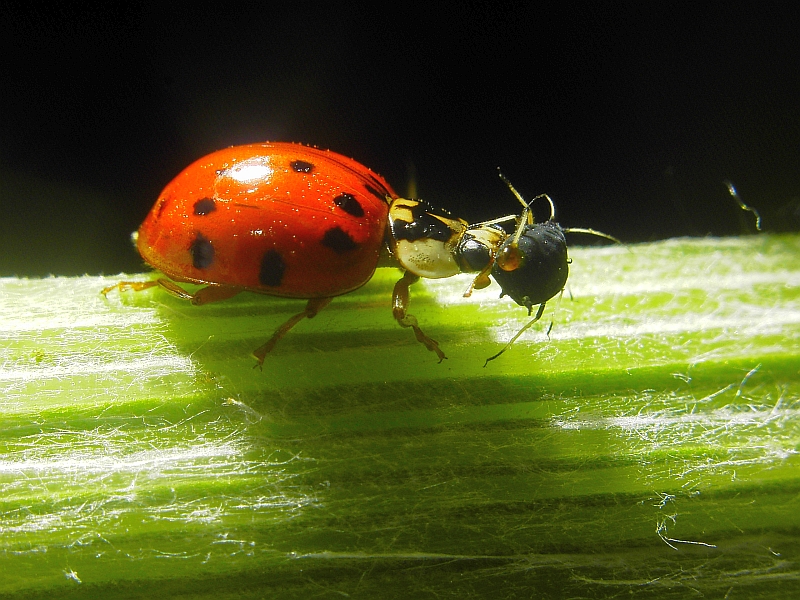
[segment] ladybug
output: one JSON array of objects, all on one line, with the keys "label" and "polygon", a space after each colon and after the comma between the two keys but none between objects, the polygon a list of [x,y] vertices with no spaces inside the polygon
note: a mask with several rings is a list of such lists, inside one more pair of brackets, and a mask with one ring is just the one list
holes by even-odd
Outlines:
[{"label": "ladybug", "polygon": [[[421,278],[444,278],[460,273],[478,273],[464,296],[490,284],[490,274],[500,283],[503,293],[529,309],[538,302],[540,318],[545,302],[563,288],[567,275],[566,243],[557,224],[549,227],[543,256],[529,206],[508,183],[524,207],[523,214],[472,225],[423,201],[400,198],[381,176],[341,154],[292,143],[264,143],[231,147],[209,154],[185,168],[162,192],[135,236],[138,250],[145,261],[166,276],[145,282],[120,282],[101,291],[105,295],[114,289],[139,291],[156,286],[197,305],[223,300],[245,291],[307,300],[306,308],[281,325],[270,339],[252,353],[260,365],[282,337],[304,318],[312,318],[335,297],[352,291],[367,283],[378,266],[398,266],[405,272],[394,288],[392,303],[393,318],[403,327],[412,329],[417,340],[441,360],[447,358],[437,342],[422,332],[415,317],[407,313],[410,286]],[[177,284],[181,282],[206,285],[192,294]],[[517,219],[516,231],[511,235],[499,224]],[[536,260],[547,264],[544,287]]]}]

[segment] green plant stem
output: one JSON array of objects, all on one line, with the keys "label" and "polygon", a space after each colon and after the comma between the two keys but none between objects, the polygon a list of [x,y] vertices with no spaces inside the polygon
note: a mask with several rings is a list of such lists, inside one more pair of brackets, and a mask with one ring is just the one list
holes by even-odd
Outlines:
[{"label": "green plant stem", "polygon": [[361,290],[337,299],[317,317],[299,324],[257,370],[249,354],[304,302],[250,295],[197,308],[157,290],[100,296],[99,289],[132,276],[0,280],[0,594],[16,597],[188,597],[205,598],[316,597],[613,597],[635,593],[656,597],[788,597],[800,589],[800,417],[800,236],[763,236],[728,239],[685,239],[628,247],[574,248],[567,294],[549,303],[544,318],[499,359],[482,366],[527,320],[526,312],[491,287],[463,299],[467,276],[414,285],[410,311],[450,357],[441,364],[392,319],[389,300],[398,272],[383,269]]}]

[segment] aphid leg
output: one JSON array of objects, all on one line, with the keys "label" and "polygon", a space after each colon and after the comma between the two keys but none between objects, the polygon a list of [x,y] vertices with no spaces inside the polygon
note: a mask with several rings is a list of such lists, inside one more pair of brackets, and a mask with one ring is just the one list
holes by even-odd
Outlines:
[{"label": "aphid leg", "polygon": [[411,274],[410,272],[406,271],[403,276],[396,284],[394,288],[393,295],[392,308],[394,317],[401,326],[407,328],[409,327],[413,329],[417,341],[423,344],[430,351],[435,352],[439,359],[440,364],[446,357],[436,341],[424,334],[418,325],[417,319],[412,315],[407,314],[407,309],[410,297],[408,287],[419,280],[419,276]]},{"label": "aphid leg", "polygon": [[315,298],[309,299],[305,308],[303,311],[293,316],[279,327],[268,341],[254,351],[252,354],[257,360],[257,364],[253,368],[261,368],[267,354],[272,351],[277,343],[298,323],[306,318],[313,318],[321,310],[331,302],[332,298],[328,297],[326,298]]},{"label": "aphid leg", "polygon": [[[555,319],[555,315],[557,315],[560,308],[563,297],[564,290],[563,287],[559,294],[558,299],[554,313],[554,317],[551,321],[548,327],[546,334],[549,341],[550,339],[550,334],[553,328]],[[570,296],[571,298],[571,291]]]},{"label": "aphid leg", "polygon": [[497,358],[510,348],[513,343],[530,327],[542,317],[546,303],[544,302],[540,304],[540,305],[534,318],[521,328],[501,350],[494,355],[486,359],[484,367],[491,361]]}]

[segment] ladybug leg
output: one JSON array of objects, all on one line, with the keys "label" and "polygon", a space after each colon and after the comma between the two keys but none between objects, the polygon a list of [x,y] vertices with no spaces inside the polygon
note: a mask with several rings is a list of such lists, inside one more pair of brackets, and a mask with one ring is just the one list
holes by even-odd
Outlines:
[{"label": "ladybug leg", "polygon": [[[202,305],[227,299],[238,295],[243,289],[231,286],[215,286],[203,287],[189,297],[192,304],[197,305]],[[185,293],[185,290],[183,290],[173,283],[172,286]],[[168,283],[167,280],[162,280]],[[164,288],[169,291],[169,288]]]},{"label": "ladybug leg", "polygon": [[303,311],[293,316],[278,328],[267,342],[255,350],[252,354],[258,361],[254,368],[261,368],[267,354],[272,351],[276,344],[298,323],[306,318],[312,318],[333,300],[330,296],[325,298],[315,298],[309,299],[305,308]]},{"label": "ladybug leg", "polygon": [[475,289],[482,289],[487,287],[492,284],[489,275],[491,269],[494,265],[494,261],[492,261],[475,277],[468,288],[463,295],[464,298],[469,298]]},{"label": "ladybug leg", "polygon": [[141,291],[152,287],[159,286],[172,295],[181,299],[188,300],[195,305],[200,305],[218,301],[230,298],[241,292],[241,288],[226,286],[208,286],[199,290],[193,294],[185,290],[170,280],[163,278],[142,282],[121,282],[103,289],[101,293],[105,296],[110,292],[117,288],[120,292],[131,290],[132,291]]},{"label": "ladybug leg", "polygon": [[242,291],[241,288],[228,286],[212,285],[199,289],[193,294],[188,292],[170,280],[162,278],[160,278],[151,283],[158,285],[173,296],[189,301],[194,305],[201,305],[223,300],[233,297]]},{"label": "ladybug leg", "polygon": [[136,291],[141,291],[157,285],[159,284],[155,281],[136,282],[122,281],[101,290],[101,294],[104,296],[116,289],[120,292],[129,290]]},{"label": "ladybug leg", "polygon": [[447,358],[443,352],[438,346],[438,342],[424,334],[418,325],[417,319],[412,315],[407,314],[407,308],[410,299],[409,288],[411,285],[419,280],[419,276],[412,274],[407,270],[403,276],[396,284],[394,288],[393,295],[392,308],[394,317],[400,325],[405,328],[409,327],[413,329],[417,341],[423,344],[430,351],[435,352],[439,359],[440,363]]}]

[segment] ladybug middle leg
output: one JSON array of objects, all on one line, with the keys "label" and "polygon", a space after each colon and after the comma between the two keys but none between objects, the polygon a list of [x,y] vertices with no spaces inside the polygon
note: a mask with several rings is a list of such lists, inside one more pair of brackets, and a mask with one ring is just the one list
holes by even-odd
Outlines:
[{"label": "ladybug middle leg", "polygon": [[285,335],[298,323],[306,318],[312,318],[333,300],[330,296],[323,298],[315,298],[309,299],[305,308],[303,311],[293,316],[279,327],[268,341],[254,351],[252,354],[257,360],[257,364],[253,368],[261,368],[266,356]]},{"label": "ladybug middle leg", "polygon": [[403,276],[395,285],[393,292],[393,299],[392,304],[394,317],[401,326],[407,328],[409,327],[413,329],[417,341],[423,344],[430,351],[435,352],[439,359],[440,363],[447,358],[443,352],[439,347],[438,342],[424,334],[418,325],[417,319],[412,315],[407,314],[407,308],[410,299],[409,290],[410,285],[420,280],[418,276],[406,271]]}]

